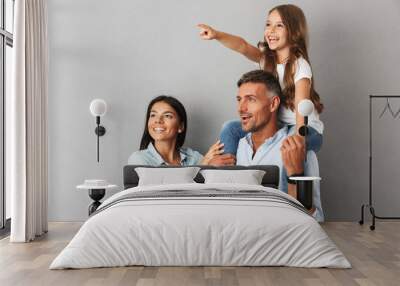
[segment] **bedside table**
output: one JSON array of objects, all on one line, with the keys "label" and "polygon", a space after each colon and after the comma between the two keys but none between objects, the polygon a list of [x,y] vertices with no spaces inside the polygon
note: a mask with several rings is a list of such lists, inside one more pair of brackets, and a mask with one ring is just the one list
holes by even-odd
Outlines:
[{"label": "bedside table", "polygon": [[[105,193],[107,189],[113,189],[119,187],[116,185],[109,184],[104,180],[85,180],[85,184],[82,184],[75,187],[79,190],[88,190],[89,197],[93,200],[93,202],[88,208],[88,212],[89,216],[94,212],[97,210],[97,209],[101,204],[100,200],[105,196]],[[91,181],[96,181],[94,185]]]}]

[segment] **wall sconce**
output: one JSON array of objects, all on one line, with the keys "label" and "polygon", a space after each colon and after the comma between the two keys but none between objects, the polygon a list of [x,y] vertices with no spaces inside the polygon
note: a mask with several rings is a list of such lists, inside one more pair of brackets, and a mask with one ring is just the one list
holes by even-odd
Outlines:
[{"label": "wall sconce", "polygon": [[91,101],[90,106],[90,111],[92,115],[96,117],[96,122],[97,126],[95,129],[95,133],[97,136],[97,162],[99,162],[99,137],[104,135],[106,131],[104,127],[100,125],[100,117],[104,116],[106,113],[107,109],[107,105],[105,101],[101,99],[95,99]]},{"label": "wall sconce", "polygon": [[313,113],[314,109],[314,105],[312,101],[308,99],[304,99],[300,101],[298,105],[298,111],[304,118],[304,125],[299,128],[299,134],[302,136],[306,137],[308,134],[309,129],[308,126],[308,117]]},{"label": "wall sconce", "polygon": [[[319,177],[295,176],[288,179],[296,181],[297,191],[297,200],[301,202],[304,206],[308,210],[312,209],[313,205],[313,181],[320,180],[322,179]],[[298,105],[298,111],[304,118],[304,125],[299,128],[299,134],[305,137],[305,141],[307,140],[307,136],[309,132],[308,121],[308,117],[313,113],[314,109],[314,105],[312,101],[307,99],[302,99]],[[307,160],[307,150],[305,156],[305,163]],[[306,150],[306,144],[305,148]]]}]

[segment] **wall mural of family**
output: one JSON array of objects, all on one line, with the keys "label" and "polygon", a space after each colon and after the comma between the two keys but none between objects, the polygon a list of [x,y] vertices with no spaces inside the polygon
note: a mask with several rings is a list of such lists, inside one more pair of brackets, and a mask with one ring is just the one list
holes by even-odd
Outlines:
[{"label": "wall mural of family", "polygon": [[[269,10],[264,31],[264,42],[260,42],[257,47],[250,44],[240,37],[217,30],[205,24],[198,24],[200,38],[204,40],[216,40],[226,47],[241,54],[250,60],[259,64],[260,69],[244,73],[237,83],[238,91],[236,97],[231,98],[237,102],[238,119],[225,122],[220,133],[220,139],[212,145],[204,156],[192,149],[183,147],[187,130],[187,114],[181,102],[173,96],[162,95],[153,99],[148,106],[143,134],[140,145],[140,150],[133,153],[128,160],[128,164],[157,166],[166,165],[247,165],[276,165],[280,167],[281,173],[279,189],[296,197],[296,185],[289,177],[305,175],[319,177],[319,168],[316,153],[321,149],[324,126],[319,116],[324,107],[314,87],[314,81],[308,53],[308,32],[306,19],[302,10],[294,5],[279,5]],[[305,99],[311,100],[315,108],[308,118],[309,129],[306,139],[298,133],[299,128],[304,125],[304,117],[298,111],[298,103]],[[311,211],[318,220],[323,221],[323,213],[321,205],[319,181],[314,181],[313,207]]]}]

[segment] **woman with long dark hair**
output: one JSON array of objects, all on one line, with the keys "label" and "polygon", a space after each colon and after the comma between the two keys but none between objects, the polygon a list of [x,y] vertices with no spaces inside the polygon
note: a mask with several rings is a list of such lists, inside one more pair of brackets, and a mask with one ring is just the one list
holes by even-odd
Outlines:
[{"label": "woman with long dark hair", "polygon": [[178,100],[171,96],[162,95],[155,98],[149,103],[146,115],[146,120],[143,134],[140,145],[140,151],[133,152],[128,161],[129,164],[138,165],[151,165],[155,166],[164,165],[180,165],[184,166],[193,165],[209,165],[215,157],[223,153],[223,145],[218,141],[212,146],[204,157],[198,152],[189,148],[183,146],[185,140],[187,128],[187,115],[183,104]]}]

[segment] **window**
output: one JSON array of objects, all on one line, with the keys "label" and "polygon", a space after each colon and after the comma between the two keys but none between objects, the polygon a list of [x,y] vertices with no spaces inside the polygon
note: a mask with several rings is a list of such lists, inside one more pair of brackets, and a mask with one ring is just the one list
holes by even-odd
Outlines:
[{"label": "window", "polygon": [[13,33],[13,26],[14,16],[13,18],[14,12],[14,0],[5,0],[5,24],[4,26],[6,31]]},{"label": "window", "polygon": [[0,226],[1,230],[0,235],[4,232],[5,226],[9,226],[9,220],[11,215],[10,208],[10,194],[6,193],[5,182],[5,161],[5,124],[4,120],[5,116],[5,99],[7,94],[11,92],[11,68],[13,63],[12,60],[13,34],[14,10],[14,0],[0,0],[0,80]]}]

